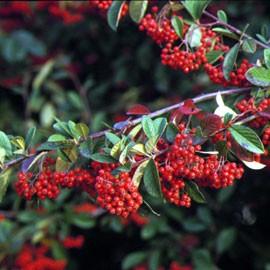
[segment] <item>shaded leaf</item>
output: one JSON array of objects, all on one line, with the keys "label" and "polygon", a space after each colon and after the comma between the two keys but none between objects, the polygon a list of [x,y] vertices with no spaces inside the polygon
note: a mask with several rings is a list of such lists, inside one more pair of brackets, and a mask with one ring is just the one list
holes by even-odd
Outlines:
[{"label": "shaded leaf", "polygon": [[182,39],[183,39],[183,31],[184,23],[182,19],[180,17],[176,16],[172,16],[171,23],[174,29],[174,30],[178,36]]},{"label": "shaded leaf", "polygon": [[181,1],[182,4],[193,18],[194,20],[198,20],[201,16],[203,12],[207,6],[210,2],[209,0],[203,0],[197,1],[191,0]]},{"label": "shaded leaf", "polygon": [[116,31],[119,24],[119,21],[121,17],[121,13],[123,6],[125,2],[126,1],[120,0],[116,1],[113,1],[107,13],[107,19],[108,23],[112,30]]},{"label": "shaded leaf", "polygon": [[238,125],[234,125],[228,130],[230,131],[232,136],[235,140],[237,142],[244,148],[253,153],[261,154],[264,153],[264,147],[259,137],[256,133],[256,132],[249,128],[245,126]]},{"label": "shaded leaf", "polygon": [[227,23],[227,17],[226,13],[222,10],[218,10],[217,15],[218,19],[223,22]]},{"label": "shaded leaf", "polygon": [[154,161],[153,159],[150,159],[146,166],[143,178],[144,181],[144,185],[146,190],[151,196],[156,197],[162,197],[161,187],[160,182],[159,174]]},{"label": "shaded leaf", "polygon": [[238,43],[234,45],[225,56],[222,68],[223,70],[224,77],[228,82],[230,79],[230,73],[233,69],[234,65],[236,61],[240,46],[240,44]]},{"label": "shaded leaf", "polygon": [[185,187],[188,195],[195,201],[199,203],[205,203],[206,201],[204,196],[199,189],[198,185],[195,183],[191,181],[186,181],[185,183]]}]

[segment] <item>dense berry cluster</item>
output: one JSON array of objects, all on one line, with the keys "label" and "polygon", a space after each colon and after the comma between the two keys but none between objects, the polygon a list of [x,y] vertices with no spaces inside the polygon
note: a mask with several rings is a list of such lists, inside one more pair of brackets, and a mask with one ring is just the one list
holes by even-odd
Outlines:
[{"label": "dense berry cluster", "polygon": [[[244,99],[240,101],[236,104],[236,108],[242,113],[249,113],[249,112],[253,114],[266,112],[270,110],[270,98],[266,98],[264,99],[258,104],[255,103],[255,99],[253,98],[249,98],[251,99]],[[268,117],[264,117],[263,115],[260,117],[258,117],[254,120],[250,122],[249,123],[250,126],[254,128],[260,128],[265,126],[269,121]]]},{"label": "dense berry cluster", "polygon": [[137,187],[133,186],[132,179],[129,173],[120,173],[118,177],[113,176],[110,171],[101,169],[97,174],[95,187],[98,195],[97,198],[97,202],[104,208],[108,210],[111,214],[115,214],[122,217],[126,218],[130,214],[137,211],[143,202],[142,196],[138,191]]},{"label": "dense berry cluster", "polygon": [[[198,151],[202,150],[200,145],[193,145],[192,138],[187,134],[181,133],[176,136],[174,143],[162,159],[162,165],[158,166],[162,181],[162,192],[167,200],[176,205],[189,207],[191,200],[185,189],[186,182],[193,180],[201,186],[204,186],[214,188],[223,188],[232,185],[235,180],[242,177],[244,170],[242,166],[232,162],[221,160],[220,161],[217,155],[211,155],[207,157],[200,157]],[[183,130],[183,124],[179,124],[179,131]]]},{"label": "dense berry cluster", "polygon": [[56,260],[51,258],[47,255],[49,251],[48,247],[44,245],[39,246],[37,247],[26,244],[25,244],[22,249],[15,261],[15,264],[16,268],[14,269],[27,270],[63,270],[66,268],[66,264],[67,264],[65,260]]},{"label": "dense berry cluster", "polygon": [[130,173],[120,173],[119,176],[114,176],[110,173],[116,166],[116,164],[104,164],[96,162],[92,162],[91,170],[87,170],[78,168],[71,170],[68,172],[54,172],[49,167],[50,164],[36,176],[30,172],[22,173],[21,171],[18,175],[18,179],[15,184],[15,188],[18,194],[29,200],[35,195],[42,200],[47,198],[54,199],[59,195],[61,188],[73,188],[80,187],[91,195],[96,197],[97,203],[102,207],[106,209],[111,213],[121,216],[125,218],[130,214],[134,212],[139,208],[143,201],[138,189],[132,183]]},{"label": "dense berry cluster", "polygon": [[214,83],[223,85],[224,87],[227,86],[232,85],[241,87],[242,86],[248,86],[249,84],[245,77],[245,74],[250,67],[253,65],[249,63],[247,59],[243,59],[239,67],[230,73],[230,80],[226,80],[223,73],[222,68],[221,66],[217,66],[217,67],[208,63],[204,65],[205,70],[207,73],[209,77]]},{"label": "dense berry cluster", "polygon": [[[154,6],[151,13],[147,14],[140,22],[139,29],[146,32],[156,43],[163,46],[161,53],[161,62],[166,65],[174,69],[179,69],[186,73],[197,70],[201,67],[205,67],[204,68],[209,77],[214,83],[226,86],[230,85],[239,86],[245,86],[249,84],[245,77],[245,72],[252,66],[245,58],[242,62],[239,67],[230,73],[230,80],[225,80],[222,69],[222,63],[225,57],[221,55],[229,51],[229,46],[224,45],[220,36],[209,28],[204,27],[200,27],[201,36],[200,43],[194,48],[189,48],[187,35],[191,35],[194,30],[190,28],[190,26],[184,23],[182,32],[183,38],[181,39],[174,30],[170,19],[165,16],[161,18],[158,12],[158,7]],[[215,61],[219,61],[214,65],[208,62],[207,53],[212,51],[219,52],[220,54]]]},{"label": "dense berry cluster", "polygon": [[24,197],[30,201],[35,194],[39,199],[43,200],[47,198],[51,199],[55,199],[59,195],[61,187],[65,187],[70,188],[87,186],[93,184],[94,179],[88,171],[83,169],[77,168],[66,173],[62,172],[55,172],[49,169],[45,169],[36,175],[30,172],[22,173],[21,171],[18,175],[18,179],[15,184],[15,188],[18,194]]}]

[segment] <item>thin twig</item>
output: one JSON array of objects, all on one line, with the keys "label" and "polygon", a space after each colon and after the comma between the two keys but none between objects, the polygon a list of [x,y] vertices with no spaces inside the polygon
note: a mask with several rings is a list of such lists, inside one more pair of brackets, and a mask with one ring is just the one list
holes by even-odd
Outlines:
[{"label": "thin twig", "polygon": [[262,47],[268,49],[270,49],[270,45],[265,44],[256,39],[249,35],[245,33],[239,29],[231,25],[220,20],[216,16],[212,14],[207,11],[205,11],[202,13],[209,17],[213,19],[219,23],[219,24],[224,26],[233,32],[241,36],[249,39],[253,39],[256,43],[257,44]]},{"label": "thin twig", "polygon": [[[199,103],[205,101],[210,100],[216,97],[219,92],[222,95],[224,95],[239,94],[244,92],[251,91],[251,87],[247,87],[245,88],[239,88],[224,90],[213,92],[214,93],[203,94],[197,97],[193,98],[193,102],[195,103]],[[5,170],[9,168],[18,164],[26,159],[33,157],[42,152],[48,151],[46,150],[43,151],[41,151],[28,155],[19,157],[19,158],[10,161],[4,164],[2,170]],[[164,108],[151,113],[148,116],[152,118],[155,117],[162,115],[178,108],[184,104],[184,100],[183,102],[178,103]],[[101,131],[89,135],[89,138],[93,139],[98,138],[104,136],[106,132],[110,131],[110,129],[105,130]],[[142,121],[142,117],[139,117],[131,121],[127,121],[126,125],[132,126],[136,125]]]}]

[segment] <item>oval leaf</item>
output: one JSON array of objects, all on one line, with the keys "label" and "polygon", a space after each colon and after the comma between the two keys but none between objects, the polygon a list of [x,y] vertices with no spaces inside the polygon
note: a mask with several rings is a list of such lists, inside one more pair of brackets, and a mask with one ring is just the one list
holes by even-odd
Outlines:
[{"label": "oval leaf", "polygon": [[235,44],[225,56],[223,64],[223,69],[224,77],[228,82],[230,79],[230,73],[233,69],[234,65],[236,61],[239,50],[240,44],[238,43],[236,44]]},{"label": "oval leaf", "polygon": [[228,130],[232,133],[231,134],[237,143],[247,150],[254,153],[260,154],[264,153],[264,147],[258,135],[251,129],[245,126],[238,125],[234,125]]},{"label": "oval leaf", "polygon": [[254,85],[259,86],[265,87],[270,86],[270,69],[267,69],[263,67],[252,67],[247,71],[245,75],[247,80]]},{"label": "oval leaf", "polygon": [[161,187],[160,182],[159,174],[154,161],[153,159],[150,159],[146,166],[143,178],[144,181],[144,185],[146,190],[151,196],[156,197],[162,197]]},{"label": "oval leaf", "polygon": [[113,1],[108,11],[107,15],[107,19],[108,23],[112,30],[116,31],[119,24],[119,21],[121,17],[121,12],[125,1],[121,0],[117,0],[119,1]]},{"label": "oval leaf", "polygon": [[143,18],[147,9],[148,1],[149,0],[139,0],[141,1],[135,0],[131,0],[129,6],[129,13],[132,20],[137,23]]}]

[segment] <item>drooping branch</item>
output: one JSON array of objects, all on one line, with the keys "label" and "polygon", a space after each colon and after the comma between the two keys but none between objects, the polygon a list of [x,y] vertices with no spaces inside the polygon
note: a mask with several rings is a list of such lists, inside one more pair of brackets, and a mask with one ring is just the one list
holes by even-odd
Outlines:
[{"label": "drooping branch", "polygon": [[[194,103],[199,103],[205,101],[210,100],[216,97],[218,93],[225,96],[225,95],[240,94],[246,92],[251,91],[252,87],[247,87],[245,88],[237,88],[225,90],[216,91],[211,93],[203,94],[192,99]],[[19,157],[19,158],[10,161],[4,164],[2,170],[5,170],[18,164],[29,158],[33,157],[42,152],[49,152],[46,150],[42,151],[41,151],[28,155]],[[182,102],[166,107],[151,113],[148,116],[152,118],[155,117],[159,116],[174,110],[178,108],[184,104],[184,100]],[[142,121],[142,117],[138,117],[137,119],[124,121],[124,127],[127,126],[133,126],[141,122]],[[93,139],[98,138],[104,136],[106,132],[110,131],[110,129],[105,129],[107,130],[100,131],[89,135],[89,138]],[[116,125],[123,122],[119,122],[114,125]]]},{"label": "drooping branch", "polygon": [[270,49],[270,45],[265,44],[249,35],[245,33],[239,29],[227,23],[220,20],[214,15],[207,11],[204,11],[203,14],[210,18],[211,18],[218,22],[219,24],[224,26],[233,32],[239,35],[241,35],[246,38],[254,40],[256,44],[266,49]]}]

